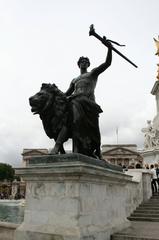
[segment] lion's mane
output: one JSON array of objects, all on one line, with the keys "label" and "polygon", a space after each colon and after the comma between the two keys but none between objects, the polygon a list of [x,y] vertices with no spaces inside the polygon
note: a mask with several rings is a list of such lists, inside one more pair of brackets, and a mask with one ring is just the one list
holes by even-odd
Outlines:
[{"label": "lion's mane", "polygon": [[30,98],[30,104],[32,108],[32,112],[34,112],[34,114],[39,114],[40,117],[42,121],[44,129],[48,137],[52,139],[52,138],[56,141],[57,138],[59,133],[63,126],[64,125],[66,124],[68,112],[68,105],[66,97],[64,93],[58,89],[56,85],[54,84],[47,84],[43,83],[41,88],[40,91]]}]

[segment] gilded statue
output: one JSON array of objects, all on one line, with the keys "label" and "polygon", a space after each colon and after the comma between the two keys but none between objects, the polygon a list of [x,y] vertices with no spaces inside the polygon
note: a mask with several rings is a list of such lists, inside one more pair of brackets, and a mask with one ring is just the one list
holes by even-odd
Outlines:
[{"label": "gilded statue", "polygon": [[157,51],[155,55],[158,55],[159,57],[159,37],[158,35],[158,39],[157,41],[154,37],[154,40],[156,45]]},{"label": "gilded statue", "polygon": [[[158,35],[158,40],[154,38],[155,44],[157,49],[157,53],[156,51],[155,55],[159,56],[159,37]],[[156,77],[159,81],[159,62],[157,65],[158,66],[157,75]]]}]

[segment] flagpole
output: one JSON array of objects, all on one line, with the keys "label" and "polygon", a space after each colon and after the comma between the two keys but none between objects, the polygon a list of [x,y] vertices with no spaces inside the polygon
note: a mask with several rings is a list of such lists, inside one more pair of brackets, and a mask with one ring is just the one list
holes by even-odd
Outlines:
[{"label": "flagpole", "polygon": [[117,143],[118,145],[118,127],[116,127],[116,131]]}]

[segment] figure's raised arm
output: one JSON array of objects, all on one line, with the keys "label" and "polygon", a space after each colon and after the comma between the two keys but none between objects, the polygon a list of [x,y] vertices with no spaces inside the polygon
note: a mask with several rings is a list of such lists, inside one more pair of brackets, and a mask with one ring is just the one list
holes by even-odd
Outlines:
[{"label": "figure's raised arm", "polygon": [[97,76],[103,72],[111,65],[112,59],[112,50],[111,46],[112,46],[110,42],[108,40],[108,50],[105,62],[100,65],[92,70],[92,74],[94,75],[98,75]]},{"label": "figure's raised arm", "polygon": [[[91,36],[91,35],[95,37],[99,40],[107,47],[109,47],[108,45],[108,41],[109,43],[111,42],[119,46],[124,46],[126,45],[122,45],[117,42],[113,41],[109,39],[109,40],[104,36],[102,37],[95,32],[94,26],[93,23],[90,27],[89,35]],[[127,61],[135,67],[137,68],[137,65],[136,65],[125,56],[115,48],[112,46],[111,45],[111,49],[114,51]]]}]

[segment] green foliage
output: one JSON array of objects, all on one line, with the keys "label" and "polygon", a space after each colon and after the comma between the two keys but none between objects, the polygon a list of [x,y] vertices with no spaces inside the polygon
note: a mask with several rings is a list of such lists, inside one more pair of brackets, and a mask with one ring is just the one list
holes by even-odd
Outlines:
[{"label": "green foliage", "polygon": [[14,179],[14,174],[15,174],[14,170],[11,165],[3,163],[0,163],[0,181],[2,181],[6,179],[7,180],[13,181]]}]

